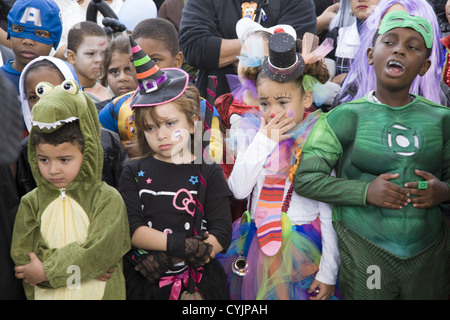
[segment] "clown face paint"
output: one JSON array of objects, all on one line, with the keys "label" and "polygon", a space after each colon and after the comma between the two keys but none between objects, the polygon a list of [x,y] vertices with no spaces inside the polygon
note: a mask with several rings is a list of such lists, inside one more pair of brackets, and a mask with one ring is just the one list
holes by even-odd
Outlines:
[{"label": "clown face paint", "polygon": [[306,99],[308,94],[302,95],[301,90],[293,82],[281,83],[267,79],[263,79],[257,83],[257,87],[259,106],[260,111],[267,123],[277,114],[285,110],[287,116],[293,118],[293,121],[298,124],[302,122],[305,109],[310,107],[311,103]]}]

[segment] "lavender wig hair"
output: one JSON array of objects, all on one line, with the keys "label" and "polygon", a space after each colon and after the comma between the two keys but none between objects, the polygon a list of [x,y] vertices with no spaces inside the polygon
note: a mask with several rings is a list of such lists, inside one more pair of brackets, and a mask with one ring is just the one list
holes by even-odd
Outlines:
[{"label": "lavender wig hair", "polygon": [[381,0],[362,26],[361,33],[361,45],[354,59],[353,59],[349,73],[342,85],[340,100],[341,103],[360,98],[369,92],[376,89],[376,75],[373,67],[369,66],[366,53],[368,48],[372,46],[372,42],[381,20],[388,9],[393,5],[398,3],[404,6],[407,12],[412,15],[424,17],[431,23],[433,30],[433,47],[429,58],[431,61],[431,67],[423,77],[417,76],[411,86],[410,93],[419,94],[427,99],[440,104],[447,105],[447,98],[440,88],[441,74],[442,47],[440,42],[441,34],[436,15],[429,3],[425,0]]}]

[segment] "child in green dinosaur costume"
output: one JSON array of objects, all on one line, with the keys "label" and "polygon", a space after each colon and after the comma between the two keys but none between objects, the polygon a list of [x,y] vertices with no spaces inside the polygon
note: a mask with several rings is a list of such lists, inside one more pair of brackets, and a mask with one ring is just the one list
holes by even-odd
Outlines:
[{"label": "child in green dinosaur costume", "polygon": [[[377,78],[376,90],[359,99],[343,104],[326,114],[322,115],[310,134],[303,150],[301,163],[295,177],[295,191],[302,196],[334,204],[333,219],[338,238],[341,261],[339,284],[344,299],[447,299],[450,286],[450,233],[444,222],[441,204],[450,201],[450,109],[410,93],[411,84],[417,75],[423,76],[432,64],[428,58],[432,48],[433,30],[429,22],[422,17],[410,15],[403,11],[394,11],[385,15],[380,25],[373,47],[369,48],[367,54],[369,64],[373,65]],[[330,171],[336,167],[337,177],[331,177]]]},{"label": "child in green dinosaur costume", "polygon": [[28,151],[30,165],[38,187],[22,197],[14,225],[11,255],[16,265],[15,269],[16,277],[23,280],[27,299],[125,299],[125,282],[122,270],[122,257],[130,248],[127,214],[125,205],[117,190],[103,182],[101,178],[103,159],[103,153],[100,141],[100,126],[95,105],[79,88],[75,80],[67,80],[55,87],[48,83],[39,83],[35,89],[41,100],[32,109],[33,126],[30,133],[30,147]]}]

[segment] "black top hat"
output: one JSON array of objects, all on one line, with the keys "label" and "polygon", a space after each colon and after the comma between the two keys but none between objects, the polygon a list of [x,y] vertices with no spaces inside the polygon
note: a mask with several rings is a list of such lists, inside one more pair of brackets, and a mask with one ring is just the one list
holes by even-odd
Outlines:
[{"label": "black top hat", "polygon": [[303,58],[296,50],[296,41],[289,33],[276,33],[268,39],[269,56],[265,60],[262,67],[266,75],[272,80],[280,82],[287,82],[297,78],[303,73],[305,65]]},{"label": "black top hat", "polygon": [[147,56],[140,46],[136,44],[134,40],[130,37],[131,49],[133,54],[139,86],[133,95],[130,105],[131,109],[138,107],[143,107],[154,106],[167,103],[178,98],[185,90],[189,81],[189,77],[187,73],[178,68],[168,68],[160,69],[148,55]]}]

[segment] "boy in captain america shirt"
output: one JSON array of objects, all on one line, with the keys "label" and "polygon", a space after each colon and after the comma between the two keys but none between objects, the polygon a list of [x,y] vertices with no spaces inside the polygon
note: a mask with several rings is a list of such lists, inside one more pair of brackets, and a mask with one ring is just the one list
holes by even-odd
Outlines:
[{"label": "boy in captain america shirt", "polygon": [[[0,72],[13,83],[19,97],[19,91],[20,75],[27,64],[34,59],[40,56],[48,56],[52,48],[57,48],[62,34],[62,22],[59,6],[52,0],[17,0],[7,15],[8,22],[7,39],[11,39],[11,45],[15,58],[9,60],[0,68]],[[24,123],[22,138],[25,138],[28,134]]]},{"label": "boy in captain america shirt", "polygon": [[0,71],[14,83],[19,94],[19,83],[20,75],[25,66],[32,60],[39,56],[46,56],[50,54],[52,47],[56,49],[60,41],[62,30],[62,24],[60,10],[57,4],[52,0],[17,0],[11,9],[7,17],[8,21],[7,39],[11,39],[11,45],[15,58],[7,61],[0,69]]}]

